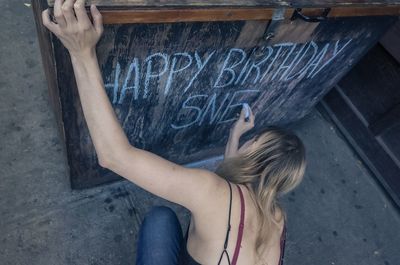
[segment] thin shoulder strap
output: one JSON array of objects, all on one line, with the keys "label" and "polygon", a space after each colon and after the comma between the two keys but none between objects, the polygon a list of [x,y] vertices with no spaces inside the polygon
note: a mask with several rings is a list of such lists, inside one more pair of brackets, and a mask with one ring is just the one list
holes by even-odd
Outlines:
[{"label": "thin shoulder strap", "polygon": [[220,265],[221,262],[224,254],[225,254],[228,260],[228,264],[230,265],[231,264],[229,255],[227,251],[227,247],[229,239],[229,235],[231,228],[231,217],[232,199],[232,188],[230,182],[227,180],[226,180],[229,186],[230,192],[230,200],[229,209],[228,226],[225,241],[224,245],[224,249],[222,253],[221,254],[220,258],[218,262],[218,265]]},{"label": "thin shoulder strap", "polygon": [[238,260],[241,244],[242,238],[243,238],[244,226],[245,212],[245,208],[244,197],[241,189],[239,185],[237,185],[238,190],[240,195],[241,211],[239,229],[238,236],[236,244],[235,250],[232,261],[232,265],[236,265],[237,260]]},{"label": "thin shoulder strap", "polygon": [[285,249],[286,237],[286,222],[284,219],[284,225],[283,230],[281,235],[280,244],[281,253],[280,254],[279,265],[282,265],[283,263]]}]

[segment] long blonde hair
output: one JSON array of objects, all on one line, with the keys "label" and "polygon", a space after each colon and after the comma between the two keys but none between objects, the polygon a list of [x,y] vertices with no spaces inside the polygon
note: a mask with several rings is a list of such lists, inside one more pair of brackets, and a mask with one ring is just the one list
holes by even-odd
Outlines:
[{"label": "long blonde hair", "polygon": [[[292,190],[301,182],[306,168],[305,149],[301,140],[292,131],[274,126],[267,127],[267,128],[255,138],[257,143],[256,148],[248,149],[241,154],[234,157],[225,159],[219,166],[216,171],[218,175],[236,184],[250,184],[252,192],[252,196],[255,200],[260,227],[256,242],[256,247],[257,253],[261,255],[260,247],[265,243],[269,243],[271,232],[274,225],[277,226],[280,220],[275,220],[275,214],[279,207],[277,199],[280,195],[287,193]],[[283,219],[285,215],[281,209]]]}]

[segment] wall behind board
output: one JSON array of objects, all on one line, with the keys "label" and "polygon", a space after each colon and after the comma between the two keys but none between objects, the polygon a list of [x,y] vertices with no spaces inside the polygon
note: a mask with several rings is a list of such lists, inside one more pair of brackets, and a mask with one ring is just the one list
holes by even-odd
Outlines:
[{"label": "wall behind board", "polygon": [[[386,17],[364,18],[352,18],[334,19],[311,25],[301,21],[282,21],[278,27],[276,38],[268,43],[262,38],[269,22],[263,21],[151,24],[106,25],[104,34],[97,47],[99,61],[107,93],[119,119],[131,143],[137,147],[151,151],[175,162],[187,163],[222,153],[231,126],[243,103],[249,103],[256,115],[256,127],[247,137],[252,136],[268,125],[284,126],[302,118],[377,40],[381,34],[395,19]],[[74,187],[87,187],[117,179],[115,174],[98,166],[97,159],[84,119],[68,54],[59,42],[54,38],[55,55],[57,63],[58,78],[72,183]]]}]

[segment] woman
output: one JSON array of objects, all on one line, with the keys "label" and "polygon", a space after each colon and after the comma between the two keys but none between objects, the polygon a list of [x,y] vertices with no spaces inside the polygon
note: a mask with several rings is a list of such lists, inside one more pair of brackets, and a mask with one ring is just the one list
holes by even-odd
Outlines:
[{"label": "woman", "polygon": [[232,128],[223,161],[215,173],[210,171],[180,166],[149,152],[131,146],[118,121],[105,91],[96,55],[95,47],[103,32],[102,16],[95,6],[91,4],[90,11],[93,18],[93,24],[86,13],[83,0],[56,0],[54,6],[54,21],[50,19],[49,9],[42,12],[43,24],[60,39],[70,54],[83,111],[98,158],[100,165],[111,170],[150,192],[165,199],[186,207],[191,213],[191,222],[184,240],[176,216],[169,208],[161,207],[153,209],[144,220],[139,237],[137,259],[137,264],[219,264],[223,265],[230,264],[280,264],[282,260],[285,231],[285,216],[277,201],[277,196],[288,192],[299,184],[304,174],[305,166],[304,148],[299,138],[293,134],[278,128],[271,127],[239,148],[239,137],[254,126],[254,115],[250,112],[250,122],[244,122],[244,110]]}]

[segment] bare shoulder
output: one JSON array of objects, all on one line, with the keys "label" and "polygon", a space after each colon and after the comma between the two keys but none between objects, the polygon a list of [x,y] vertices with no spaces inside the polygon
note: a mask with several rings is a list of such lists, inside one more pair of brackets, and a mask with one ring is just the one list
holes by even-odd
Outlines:
[{"label": "bare shoulder", "polygon": [[197,189],[198,198],[198,202],[202,204],[197,207],[193,207],[191,210],[193,216],[197,216],[201,215],[215,212],[215,209],[219,209],[219,202],[224,200],[228,194],[228,186],[227,181],[219,176],[215,173],[207,170],[195,169],[196,175],[202,175],[201,182],[193,182],[192,185],[196,185],[200,184],[203,187],[192,187],[192,190]]}]

